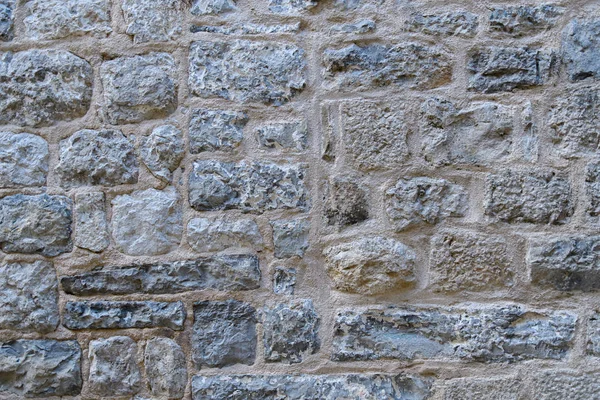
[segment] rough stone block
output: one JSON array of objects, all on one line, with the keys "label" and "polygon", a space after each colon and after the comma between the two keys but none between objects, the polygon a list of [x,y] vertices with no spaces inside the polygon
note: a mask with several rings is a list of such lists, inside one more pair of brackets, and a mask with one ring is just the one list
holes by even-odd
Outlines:
[{"label": "rough stone block", "polygon": [[257,35],[268,34],[291,33],[298,33],[300,30],[300,22],[294,22],[296,23],[271,25],[248,23],[233,23],[230,25],[225,26],[221,25],[216,26],[214,25],[192,25],[190,28],[190,32],[195,33],[200,32],[217,33],[225,35]]},{"label": "rough stone block", "polygon": [[156,337],[148,341],[144,352],[145,369],[151,393],[155,396],[170,399],[183,397],[187,383],[187,375],[186,358],[182,349],[176,342],[171,339],[160,337]]},{"label": "rough stone block", "polygon": [[197,154],[206,151],[211,151],[222,150],[227,151],[236,148],[241,144],[243,137],[243,129],[248,121],[248,117],[245,113],[229,110],[221,110],[195,109],[192,113],[189,125],[190,153]]},{"label": "rough stone block", "polygon": [[274,254],[276,258],[287,258],[296,256],[302,258],[309,245],[309,237],[310,221],[307,219],[293,219],[289,220],[283,220],[271,221],[271,225],[273,230]]},{"label": "rough stone block", "polygon": [[357,224],[366,220],[369,218],[369,210],[367,192],[356,180],[351,177],[335,177],[328,182],[325,187],[324,200],[324,217],[327,225],[340,228]]},{"label": "rough stone block", "polygon": [[177,169],[183,159],[185,152],[185,146],[182,131],[173,125],[162,125],[152,130],[151,134],[145,135],[141,138],[140,156],[146,166],[155,177],[165,182],[170,183],[172,179],[173,172]]},{"label": "rough stone block", "polygon": [[0,41],[8,41],[12,40],[13,36],[14,15],[14,11],[16,3],[16,0],[0,0]]},{"label": "rough stone block", "polygon": [[264,148],[279,148],[291,151],[303,151],[307,149],[308,145],[308,129],[306,121],[297,121],[277,123],[261,126],[256,131],[259,145]]},{"label": "rough stone block", "polygon": [[353,23],[343,24],[339,24],[333,25],[330,29],[330,33],[334,33],[336,32],[348,34],[348,33],[355,34],[361,34],[368,33],[372,32],[376,30],[376,24],[373,20],[367,19],[363,19],[357,21]]},{"label": "rough stone block", "polygon": [[600,78],[600,19],[573,19],[564,30],[561,48],[563,57],[563,61],[566,66],[567,73],[571,81],[579,81],[590,77],[596,79]]},{"label": "rough stone block", "polygon": [[453,11],[449,12],[434,14],[429,14],[413,13],[405,24],[409,31],[418,32],[438,36],[456,36],[470,38],[477,34],[479,23],[477,15],[466,11]]},{"label": "rough stone block", "polygon": [[600,357],[600,311],[594,311],[592,315],[588,318],[587,325],[587,339],[586,350],[587,354],[594,355],[592,356]]},{"label": "rough stone block", "polygon": [[40,137],[29,133],[24,133],[0,132],[0,188],[10,188],[40,186],[45,186],[48,170],[48,145],[46,141]]},{"label": "rough stone block", "polygon": [[213,15],[231,12],[236,10],[235,1],[233,0],[193,0],[192,5],[190,9],[191,14],[196,16],[207,15]]},{"label": "rough stone block", "polygon": [[296,280],[296,274],[297,272],[295,268],[276,267],[273,276],[273,291],[275,294],[286,295],[293,295],[295,290]]},{"label": "rough stone block", "polygon": [[498,6],[491,8],[489,16],[489,31],[496,33],[502,33],[517,37],[533,35],[546,31],[555,26],[564,12],[564,8],[549,4],[543,4],[539,5]]},{"label": "rough stone block", "polygon": [[75,225],[74,244],[78,247],[86,249],[95,252],[100,252],[107,248],[110,242],[106,217],[105,196],[103,192],[91,192],[87,193],[79,193],[75,195]]},{"label": "rough stone block", "polygon": [[190,220],[187,227],[187,237],[188,243],[193,250],[199,252],[221,251],[230,248],[244,247],[257,250],[261,250],[264,244],[258,226],[254,220],[250,219],[234,219],[224,217],[220,218],[195,218]]},{"label": "rough stone block", "polygon": [[452,379],[443,390],[443,400],[525,400],[521,395],[521,390],[524,384],[520,379],[513,377],[507,377],[505,378],[472,378]]},{"label": "rough stone block", "polygon": [[179,0],[124,0],[122,6],[124,19],[127,26],[126,33],[133,36],[134,43],[161,42],[172,40],[178,37],[182,31],[181,23],[182,17],[182,2]]},{"label": "rough stone block", "polygon": [[532,391],[528,398],[539,400],[583,400],[594,399],[600,392],[600,375],[597,373],[585,373],[580,371],[566,370],[553,370],[542,372],[534,375],[531,385]]},{"label": "rough stone block", "polygon": [[291,15],[302,15],[306,11],[312,9],[318,5],[318,0],[269,0],[269,10],[276,14]]},{"label": "rough stone block", "polygon": [[600,161],[593,161],[586,166],[585,185],[585,189],[587,197],[587,204],[586,211],[588,216],[596,218],[600,216]]},{"label": "rough stone block", "polygon": [[115,336],[107,339],[99,339],[90,341],[89,348],[90,369],[88,383],[88,388],[91,394],[98,396],[107,397],[132,396],[141,390],[141,376],[140,369],[136,361],[137,345],[132,339],[126,336]]}]

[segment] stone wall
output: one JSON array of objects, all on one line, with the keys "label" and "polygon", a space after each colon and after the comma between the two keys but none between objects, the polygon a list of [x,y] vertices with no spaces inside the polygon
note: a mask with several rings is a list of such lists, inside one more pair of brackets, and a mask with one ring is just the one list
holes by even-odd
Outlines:
[{"label": "stone wall", "polygon": [[0,399],[230,399],[579,400],[600,399],[600,157],[600,5],[593,0],[534,4],[514,1],[307,0],[0,0]]}]

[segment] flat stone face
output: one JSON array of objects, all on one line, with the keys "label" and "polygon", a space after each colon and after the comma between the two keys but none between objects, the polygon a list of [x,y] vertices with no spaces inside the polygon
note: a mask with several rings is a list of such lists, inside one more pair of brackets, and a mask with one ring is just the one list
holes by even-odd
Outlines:
[{"label": "flat stone face", "polygon": [[273,293],[281,295],[293,295],[295,290],[297,270],[294,268],[276,267],[273,276]]},{"label": "flat stone face", "polygon": [[247,303],[243,303],[236,300],[230,300],[222,302],[208,301],[194,303],[194,326],[192,336],[192,359],[198,369],[202,366],[215,367],[222,367],[237,364],[253,365],[255,361],[257,340],[256,331],[257,318],[255,309]]},{"label": "flat stone face", "polygon": [[201,32],[218,33],[225,35],[259,35],[266,34],[289,33],[296,33],[300,31],[300,25],[299,21],[294,23],[286,24],[265,24],[243,23],[235,23],[226,26],[218,25],[219,26],[211,25],[192,25],[189,30],[193,33]]},{"label": "flat stone face", "polygon": [[34,40],[44,40],[59,39],[73,36],[92,35],[98,38],[106,37],[112,31],[110,17],[110,3],[106,0],[33,0],[26,2],[26,11],[27,15],[24,20],[26,38]]},{"label": "flat stone face", "polygon": [[130,396],[135,394],[142,388],[140,369],[136,361],[137,345],[132,339],[126,336],[115,336],[107,339],[92,340],[89,344],[89,355],[90,367],[88,383],[88,388],[91,393],[98,396],[116,397],[121,396]]},{"label": "flat stone face", "polygon": [[182,18],[182,13],[181,2],[177,0],[124,0],[122,6],[124,19],[127,26],[126,33],[134,37],[134,43],[142,43],[154,41],[161,42],[168,41],[176,38],[180,35],[182,30],[180,22]]},{"label": "flat stone face", "polygon": [[330,28],[330,32],[350,33],[355,34],[362,34],[372,32],[376,30],[376,24],[373,20],[367,19],[363,19],[353,23],[345,24],[338,24],[334,25]]},{"label": "flat stone face", "polygon": [[220,251],[230,248],[248,248],[257,250],[261,250],[264,244],[258,226],[254,220],[248,219],[233,219],[224,217],[222,218],[195,218],[190,220],[187,227],[187,237],[188,243],[193,250],[199,252]]},{"label": "flat stone face", "polygon": [[71,235],[72,211],[72,201],[65,196],[35,195],[25,195],[20,194],[5,197],[0,200],[0,245],[3,251],[9,253],[37,253],[52,257],[72,250]]},{"label": "flat stone face", "polygon": [[360,238],[353,241],[328,247],[324,251],[326,269],[329,276],[332,280],[335,289],[351,293],[367,294],[365,295],[384,293],[396,288],[410,286],[415,280],[415,263],[416,255],[413,250],[398,241],[381,237]]},{"label": "flat stone face", "polygon": [[418,32],[438,36],[457,36],[470,38],[476,35],[479,26],[478,15],[464,11],[454,11],[450,12],[435,14],[427,14],[413,13],[405,24],[409,31]]},{"label": "flat stone face", "polygon": [[75,195],[75,225],[74,244],[78,247],[86,249],[95,252],[100,252],[107,248],[110,242],[106,217],[105,196],[103,192],[90,192],[86,193],[79,193]]},{"label": "flat stone face", "polygon": [[587,337],[586,350],[587,354],[594,355],[592,356],[600,357],[600,312],[596,311],[588,318],[587,325]]},{"label": "flat stone face", "polygon": [[595,218],[600,216],[600,161],[595,161],[590,163],[586,166],[585,187],[587,205],[586,210],[588,216]]},{"label": "flat stone face", "polygon": [[303,12],[312,9],[318,5],[318,0],[269,0],[269,10],[274,13],[278,14],[289,15],[302,15]]},{"label": "flat stone face", "polygon": [[82,388],[81,365],[81,349],[77,341],[35,340],[18,340],[10,342],[5,342],[0,345],[0,363],[2,374],[0,381],[0,392],[6,392],[25,397],[47,398],[51,396],[78,396]]},{"label": "flat stone face", "polygon": [[569,182],[566,177],[553,171],[545,170],[531,170],[527,171],[505,170],[497,174],[489,174],[486,180],[486,186],[485,215],[504,222],[515,223],[519,222],[545,224],[561,224],[567,221],[573,213],[573,206],[571,202],[571,191]]},{"label": "flat stone face", "polygon": [[427,359],[459,359],[483,362],[510,362],[534,359],[563,359],[571,347],[577,317],[567,312],[532,312],[517,306],[507,306],[485,307],[481,306],[467,309],[425,308],[403,308],[373,309],[362,311],[342,311],[338,313],[334,329],[332,361],[360,361],[386,359],[412,360]]},{"label": "flat stone face", "polygon": [[192,94],[201,97],[219,97],[238,102],[258,102],[276,105],[280,105],[290,100],[303,89],[306,83],[305,72],[306,63],[304,50],[294,45],[271,42],[253,42],[240,40],[225,42],[197,41],[192,43],[190,48],[189,85]]},{"label": "flat stone face", "polygon": [[42,261],[32,262],[13,262],[0,265],[0,329],[6,329],[24,332],[40,332],[44,333],[54,331],[59,323],[58,294],[58,284],[55,270],[50,262]]},{"label": "flat stone face", "polygon": [[145,370],[151,392],[153,396],[168,398],[183,398],[187,382],[187,375],[186,358],[182,349],[176,342],[171,339],[161,337],[157,337],[148,341],[145,349],[144,358]]},{"label": "flat stone face", "polygon": [[0,132],[0,188],[9,188],[43,186],[46,184],[46,179],[48,171],[48,145],[46,141],[40,137],[29,133],[21,133],[17,134],[10,132]]},{"label": "flat stone face", "polygon": [[257,138],[260,146],[264,148],[271,148],[282,149],[292,151],[302,151],[307,149],[308,145],[308,129],[306,121],[295,121],[291,122],[283,122],[266,125],[259,127],[256,131]]},{"label": "flat stone face", "polygon": [[493,378],[489,379],[481,378],[474,378],[452,379],[448,385],[443,389],[444,400],[520,400],[524,397],[520,397],[523,385],[523,383],[519,378]]},{"label": "flat stone face", "polygon": [[563,61],[566,66],[567,73],[571,81],[577,81],[585,79],[589,77],[596,79],[600,78],[600,63],[599,59],[600,53],[600,19],[573,19],[566,27],[563,32],[561,50],[563,54]]},{"label": "flat stone face", "polygon": [[12,40],[13,36],[14,15],[14,11],[16,2],[15,0],[0,0],[0,41],[8,41]]},{"label": "flat stone face", "polygon": [[177,96],[178,86],[176,77],[177,71],[177,65],[172,56],[166,53],[148,53],[150,54],[127,57],[121,57],[103,63],[100,69],[103,91],[103,114],[106,121],[111,124],[137,123],[149,119],[157,119],[164,118],[174,112],[177,107]]},{"label": "flat stone face", "polygon": [[91,104],[93,77],[93,70],[88,62],[69,52],[61,50],[30,50],[13,53],[9,52],[0,54],[0,123],[37,127],[48,126],[58,121],[68,121],[82,117],[86,114]]},{"label": "flat stone face", "polygon": [[276,258],[286,258],[296,256],[302,258],[309,245],[309,237],[310,221],[307,219],[293,219],[289,220],[283,220],[271,221],[271,225],[273,230],[274,254]]},{"label": "flat stone face", "polygon": [[369,218],[369,210],[367,194],[366,190],[353,178],[340,176],[341,177],[335,177],[328,182],[325,188],[324,199],[324,209],[323,213],[327,225],[341,228],[357,224],[366,220]]},{"label": "flat stone face", "polygon": [[600,382],[598,373],[583,373],[579,371],[567,370],[556,370],[543,372],[535,375],[531,386],[532,388],[531,398],[542,400],[561,400],[565,399],[584,400],[594,398],[600,391]]},{"label": "flat stone face", "polygon": [[56,171],[60,177],[62,186],[69,188],[73,187],[95,185],[111,186],[137,183],[138,177],[138,165],[133,144],[120,130],[103,130],[99,131],[86,129],[77,132],[67,139],[60,141],[60,159]]},{"label": "flat stone face", "polygon": [[564,12],[564,8],[549,4],[542,4],[540,5],[498,6],[492,7],[489,16],[489,30],[494,33],[505,34],[516,37],[527,36],[544,32],[556,25],[557,22]]},{"label": "flat stone face", "polygon": [[142,160],[146,166],[155,177],[169,183],[171,182],[173,173],[180,164],[183,159],[185,151],[185,145],[182,131],[173,125],[162,125],[152,130],[151,134],[145,135],[141,138],[140,153]]},{"label": "flat stone face", "polygon": [[193,0],[192,5],[190,9],[191,14],[196,16],[207,15],[214,15],[226,13],[231,12],[236,10],[235,1],[231,0]]},{"label": "flat stone face", "polygon": [[221,110],[195,109],[192,113],[189,125],[190,151],[193,155],[206,151],[214,151],[219,150],[228,151],[236,148],[241,144],[243,137],[243,130],[249,119],[245,113],[231,110]]},{"label": "flat stone face", "polygon": [[186,315],[185,307],[182,302],[126,301],[98,301],[94,302],[67,302],[64,308],[63,319],[63,325],[70,330],[93,329],[108,329],[147,328],[165,327],[175,330],[182,330]]}]

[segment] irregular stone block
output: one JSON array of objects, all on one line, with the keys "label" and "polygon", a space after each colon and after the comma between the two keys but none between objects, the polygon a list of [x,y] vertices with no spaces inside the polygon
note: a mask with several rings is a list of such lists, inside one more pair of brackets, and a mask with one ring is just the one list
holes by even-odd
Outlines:
[{"label": "irregular stone block", "polygon": [[333,282],[335,289],[346,292],[365,294],[378,294],[386,292],[398,287],[409,286],[415,281],[415,265],[416,253],[400,242],[382,237],[371,237],[369,238],[361,238],[354,241],[328,247],[324,251],[327,272]]},{"label": "irregular stone block", "polygon": [[304,11],[310,10],[318,5],[318,0],[269,0],[269,10],[277,14],[290,15],[302,15]]},{"label": "irregular stone block", "polygon": [[113,125],[139,122],[150,119],[160,119],[166,117],[177,109],[177,94],[178,86],[176,77],[177,71],[177,64],[171,55],[164,53],[151,53],[144,55],[139,55],[128,57],[120,57],[103,63],[100,68],[103,90],[103,114],[106,121]]},{"label": "irregular stone block", "polygon": [[180,22],[182,18],[181,8],[182,2],[178,0],[124,0],[121,6],[123,10],[123,16],[127,26],[126,33],[132,36],[134,43],[142,43],[154,41],[161,42],[172,40],[179,36],[182,32],[182,28]]},{"label": "irregular stone block", "polygon": [[105,329],[150,328],[163,327],[175,330],[183,330],[186,314],[185,308],[182,302],[124,301],[98,301],[94,302],[67,302],[64,308],[63,319],[63,325],[70,330],[93,329]]},{"label": "irregular stone block", "polygon": [[90,341],[89,346],[90,371],[89,373],[88,388],[91,394],[98,396],[109,397],[130,396],[136,394],[141,388],[141,375],[139,367],[136,361],[137,345],[132,339],[126,336],[115,336],[107,339],[99,339]]},{"label": "irregular stone block", "polygon": [[7,329],[25,332],[40,332],[44,333],[54,331],[59,323],[58,296],[58,286],[56,273],[51,262],[42,261],[26,262],[22,261],[4,264],[0,266],[0,329]]},{"label": "irregular stone block", "polygon": [[0,41],[8,41],[12,40],[13,36],[14,14],[16,0],[0,0]]},{"label": "irregular stone block", "polygon": [[590,77],[596,79],[600,78],[600,19],[573,19],[566,27],[563,32],[563,37],[561,47],[563,61],[566,66],[567,73],[571,81],[579,81]]},{"label": "irregular stone block", "polygon": [[112,221],[112,235],[120,251],[129,255],[161,255],[176,249],[180,244],[183,228],[182,214],[180,198],[174,187],[169,187],[163,190],[151,189],[136,191],[131,194],[117,196],[112,201],[113,210]]},{"label": "irregular stone block", "polygon": [[504,170],[497,174],[489,174],[486,180],[485,214],[501,221],[512,223],[519,222],[549,224],[563,224],[573,213],[573,206],[571,202],[571,192],[570,185],[566,177],[549,170],[524,171],[512,170]]},{"label": "irregular stone block", "polygon": [[546,31],[555,26],[561,16],[564,12],[564,8],[549,4],[542,4],[540,5],[498,6],[492,7],[489,16],[489,31],[496,33],[505,33],[517,37],[536,34]]},{"label": "irregular stone block", "polygon": [[343,177],[335,177],[326,184],[324,196],[324,217],[327,225],[334,226],[341,228],[347,226],[354,225],[369,219],[368,203],[366,190],[353,178]]},{"label": "irregular stone block", "polygon": [[51,396],[78,396],[82,388],[81,365],[81,349],[77,341],[73,340],[67,341],[45,340],[19,340],[0,344],[0,369],[2,377],[0,381],[0,392],[9,392],[25,398],[33,397],[44,398]]},{"label": "irregular stone block", "polygon": [[0,200],[0,244],[3,251],[9,253],[37,253],[52,257],[72,250],[71,235],[72,211],[72,201],[65,196],[35,195],[26,195],[19,194],[5,197]]},{"label": "irregular stone block", "polygon": [[290,220],[285,220],[271,221],[271,225],[273,230],[274,254],[275,258],[285,258],[297,256],[302,258],[306,250],[309,246],[309,237],[310,221],[307,219],[292,219]]},{"label": "irregular stone block", "polygon": [[194,109],[189,123],[190,153],[195,154],[206,151],[229,150],[236,148],[241,144],[243,137],[243,129],[247,123],[249,118],[245,113],[235,111],[225,110]]},{"label": "irregular stone block", "polygon": [[48,126],[58,121],[68,121],[82,117],[86,114],[91,104],[93,77],[93,70],[89,63],[69,52],[62,50],[30,50],[13,53],[8,52],[0,54],[0,123],[37,127]]},{"label": "irregular stone block", "polygon": [[586,206],[587,215],[591,217],[600,217],[600,161],[593,161],[586,166],[585,187],[587,198],[587,208]]},{"label": "irregular stone block", "polygon": [[534,375],[531,385],[532,391],[527,398],[539,400],[562,400],[566,399],[579,400],[594,399],[600,391],[600,375],[597,373],[582,373],[581,371],[563,370],[553,370],[551,371],[545,371]]},{"label": "irregular stone block", "polygon": [[187,235],[188,243],[193,250],[198,252],[221,251],[233,247],[244,247],[259,250],[263,247],[263,238],[255,221],[250,219],[238,219],[234,220],[226,217],[221,218],[196,218],[189,220],[187,228]]},{"label": "irregular stone block", "polygon": [[444,179],[436,179],[424,177],[406,179],[400,179],[395,186],[386,191],[386,212],[393,225],[398,231],[422,224],[437,224],[450,217],[461,217],[465,215],[467,210],[468,195],[464,187],[452,183]]},{"label": "irregular stone block", "polygon": [[443,390],[443,400],[520,400],[524,398],[520,396],[522,386],[524,388],[524,383],[519,378],[511,377],[506,378],[474,378],[452,379],[448,385]]},{"label": "irregular stone block", "polygon": [[103,192],[90,192],[88,193],[79,193],[75,195],[75,229],[74,242],[76,246],[82,248],[95,252],[100,252],[107,248],[110,243],[106,218],[105,200],[105,196]]},{"label": "irregular stone block", "polygon": [[467,309],[447,308],[405,308],[371,309],[363,311],[339,311],[335,324],[334,331],[332,361],[360,361],[386,359],[412,360],[421,359],[460,359],[482,362],[510,362],[534,359],[563,359],[571,347],[576,323],[576,316],[566,312],[540,312],[526,310],[519,306],[498,306],[492,307],[472,306]]},{"label": "irregular stone block", "polygon": [[233,0],[193,0],[192,5],[190,9],[191,14],[196,16],[207,15],[213,15],[231,12],[236,10],[235,1]]},{"label": "irregular stone block", "polygon": [[376,30],[376,23],[371,20],[366,19],[364,20],[360,20],[353,23],[345,24],[340,24],[334,25],[330,28],[330,32],[336,32],[347,33],[360,34],[372,32]]},{"label": "irregular stone block", "polygon": [[144,357],[145,370],[151,393],[155,396],[167,398],[171,399],[183,397],[187,383],[187,375],[186,358],[182,349],[176,342],[171,339],[161,337],[157,337],[149,340],[146,345]]},{"label": "irregular stone block", "polygon": [[457,36],[469,38],[474,37],[477,33],[479,23],[477,15],[466,11],[454,11],[445,13],[429,14],[413,13],[405,24],[409,31],[418,32],[438,36]]},{"label": "irregular stone block", "polygon": [[142,137],[141,142],[140,154],[144,163],[153,175],[159,179],[168,183],[172,182],[172,174],[180,164],[183,159],[185,152],[185,146],[182,131],[172,125],[164,125],[153,129],[151,133]]},{"label": "irregular stone block", "polygon": [[293,295],[295,290],[296,280],[296,269],[294,268],[276,267],[273,276],[273,291],[275,294],[288,295]]},{"label": "irregular stone block", "polygon": [[46,141],[40,137],[29,133],[21,133],[17,134],[10,132],[0,132],[0,188],[10,188],[40,186],[45,186],[48,169],[48,145]]},{"label": "irregular stone block", "polygon": [[198,41],[192,43],[190,48],[189,71],[189,85],[191,93],[200,97],[210,97],[215,96],[239,102],[260,102],[278,106],[290,100],[305,87],[306,82],[305,71],[306,63],[304,50],[294,45],[271,42],[253,42],[241,40],[224,42]]},{"label": "irregular stone block", "polygon": [[259,127],[256,132],[260,146],[266,148],[280,148],[293,151],[302,151],[307,149],[308,145],[308,130],[306,121],[294,121],[292,122],[276,123]]},{"label": "irregular stone block", "polygon": [[587,340],[586,353],[595,356],[600,357],[600,312],[596,311],[588,318],[587,325]]},{"label": "irregular stone block", "polygon": [[92,185],[112,186],[122,184],[130,184],[137,183],[138,177],[138,165],[133,144],[120,130],[103,130],[99,131],[86,129],[77,132],[67,139],[60,141],[60,159],[56,171],[61,179],[61,185],[68,188],[72,187]]},{"label": "irregular stone block", "polygon": [[255,360],[257,339],[256,334],[256,310],[248,304],[233,299],[221,302],[206,301],[194,303],[194,324],[192,336],[192,358],[198,369],[202,366],[215,367],[222,367],[237,364],[253,365]]},{"label": "irregular stone block", "polygon": [[257,35],[266,34],[289,33],[296,33],[300,31],[300,23],[298,22],[288,24],[268,25],[248,23],[239,24],[234,23],[230,25],[226,26],[198,25],[193,25],[189,28],[191,33],[206,32],[213,33],[217,33],[225,35]]}]

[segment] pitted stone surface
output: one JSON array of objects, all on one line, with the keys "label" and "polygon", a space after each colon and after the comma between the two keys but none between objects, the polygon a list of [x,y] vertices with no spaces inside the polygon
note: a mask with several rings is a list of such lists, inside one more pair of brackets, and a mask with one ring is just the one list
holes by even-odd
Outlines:
[{"label": "pitted stone surface", "polygon": [[587,207],[586,208],[587,214],[591,217],[600,217],[600,161],[593,161],[586,166],[585,186]]},{"label": "pitted stone surface", "polygon": [[318,5],[318,0],[269,0],[269,10],[276,14],[291,15],[301,15],[305,11],[312,9]]},{"label": "pitted stone surface", "polygon": [[49,154],[47,141],[38,136],[27,133],[0,132],[0,188],[8,188],[42,186],[46,185],[46,179],[48,171],[48,162]]},{"label": "pitted stone surface", "polygon": [[132,339],[126,336],[115,336],[107,339],[99,339],[90,341],[89,346],[89,357],[90,367],[88,384],[88,388],[91,393],[98,396],[118,397],[119,396],[130,396],[136,394],[141,388],[141,374],[140,369],[136,361],[137,345]]},{"label": "pitted stone surface", "polygon": [[227,151],[238,147],[241,143],[244,136],[243,130],[248,121],[248,117],[245,113],[229,110],[221,110],[196,109],[192,113],[189,125],[190,151],[193,155],[206,151],[222,150]]},{"label": "pitted stone surface", "polygon": [[422,14],[416,13],[412,14],[406,24],[408,30],[415,32],[420,32],[431,35],[442,36],[458,36],[470,38],[476,35],[478,30],[479,24],[478,15],[464,11],[453,11],[449,12],[436,14]]},{"label": "pitted stone surface", "polygon": [[488,379],[482,378],[472,378],[452,379],[448,385],[443,389],[443,400],[522,400],[521,394],[524,382],[517,378],[509,377],[507,378],[492,378]]},{"label": "pitted stone surface", "polygon": [[489,16],[489,28],[491,32],[506,34],[517,37],[532,35],[546,31],[555,26],[558,20],[564,12],[564,8],[550,4],[542,4],[540,5],[496,6],[491,9]]},{"label": "pitted stone surface", "polygon": [[600,51],[600,41],[599,37],[600,29],[600,19],[573,19],[564,30],[561,48],[563,55],[563,60],[566,65],[567,73],[571,81],[579,81],[591,77],[595,79],[600,78],[600,63],[599,59]]},{"label": "pitted stone surface", "polygon": [[297,272],[295,268],[276,267],[273,276],[273,293],[281,295],[292,295],[294,294],[297,278]]},{"label": "pitted stone surface", "polygon": [[124,0],[122,4],[123,14],[126,25],[127,23],[126,33],[134,37],[134,43],[144,43],[154,41],[162,42],[175,39],[181,34],[182,30],[180,22],[182,18],[182,14],[181,1],[175,0]]},{"label": "pitted stone surface", "polygon": [[591,355],[599,357],[600,355],[600,312],[596,310],[588,319],[586,328],[587,330],[587,337],[586,352]]},{"label": "pitted stone surface", "polygon": [[259,35],[266,34],[289,33],[295,33],[300,31],[300,22],[294,22],[296,23],[271,25],[248,23],[235,23],[229,26],[199,25],[192,25],[189,30],[193,33],[201,32],[218,33],[225,35]]},{"label": "pitted stone surface", "polygon": [[369,218],[369,210],[367,193],[360,183],[351,177],[335,177],[325,185],[324,200],[324,217],[327,225],[334,226],[341,228],[361,223]]},{"label": "pitted stone surface", "polygon": [[13,39],[14,12],[16,0],[0,0],[0,41],[9,41]]},{"label": "pitted stone surface", "polygon": [[194,218],[189,221],[187,228],[187,233],[188,243],[193,250],[200,252],[220,251],[230,248],[236,248],[241,247],[259,250],[263,247],[263,238],[255,221],[250,219],[239,219],[215,218],[211,219],[205,218]]},{"label": "pitted stone surface", "polygon": [[273,231],[274,252],[275,258],[287,258],[296,256],[302,258],[309,245],[309,237],[310,221],[306,219],[294,219],[290,220],[282,220],[272,221],[271,224]]},{"label": "pitted stone surface", "polygon": [[367,19],[363,19],[353,23],[333,25],[330,29],[330,32],[350,33],[355,34],[362,34],[372,32],[376,30],[376,24],[373,20]]},{"label": "pitted stone surface", "polygon": [[169,398],[183,398],[187,382],[187,371],[185,354],[181,347],[171,339],[160,337],[151,339],[147,342],[144,355],[145,372],[149,382],[150,392],[155,396]]},{"label": "pitted stone surface", "polygon": [[147,135],[143,136],[141,140],[140,153],[142,160],[146,166],[154,176],[166,182],[171,182],[173,173],[181,163],[185,153],[185,145],[182,131],[173,125],[163,125],[154,129]]},{"label": "pitted stone surface", "polygon": [[192,5],[190,9],[191,14],[196,16],[207,15],[213,15],[231,12],[237,10],[234,0],[193,0]]},{"label": "pitted stone surface", "polygon": [[105,196],[103,192],[91,192],[87,193],[78,193],[75,197],[75,223],[74,244],[78,247],[86,249],[95,252],[101,252],[109,246],[110,242],[106,217]]},{"label": "pitted stone surface", "polygon": [[308,143],[308,129],[306,121],[295,121],[293,122],[284,122],[271,124],[262,126],[257,129],[256,132],[260,146],[266,148],[279,148],[291,151],[301,151],[306,150]]},{"label": "pitted stone surface", "polygon": [[529,396],[538,400],[560,400],[564,399],[575,400],[586,400],[596,397],[600,390],[599,374],[595,373],[583,373],[579,371],[567,370],[552,370],[542,372],[534,375],[532,385],[532,392]]}]

